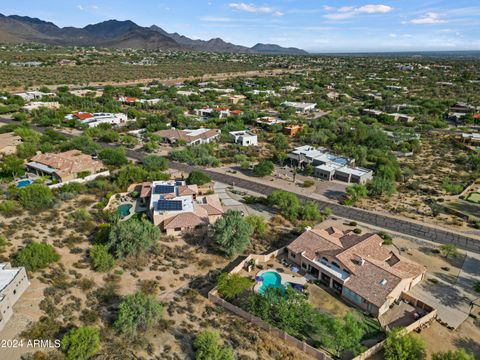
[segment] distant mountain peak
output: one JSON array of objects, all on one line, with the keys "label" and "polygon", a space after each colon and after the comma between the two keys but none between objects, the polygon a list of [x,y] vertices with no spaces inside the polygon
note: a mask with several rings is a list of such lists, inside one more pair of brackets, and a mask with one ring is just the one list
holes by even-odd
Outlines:
[{"label": "distant mountain peak", "polygon": [[207,40],[192,39],[177,33],[169,33],[158,26],[143,27],[130,20],[119,20],[113,19],[94,24],[88,25],[82,28],[68,27],[61,28],[51,22],[44,21],[40,19],[16,15],[7,16],[0,14],[0,41],[11,43],[34,42],[47,44],[89,46],[158,49],[170,49],[175,48],[179,49],[212,52],[237,53],[282,54],[300,55],[308,53],[296,48],[286,48],[273,44],[258,44],[251,48],[227,42],[218,37]]}]

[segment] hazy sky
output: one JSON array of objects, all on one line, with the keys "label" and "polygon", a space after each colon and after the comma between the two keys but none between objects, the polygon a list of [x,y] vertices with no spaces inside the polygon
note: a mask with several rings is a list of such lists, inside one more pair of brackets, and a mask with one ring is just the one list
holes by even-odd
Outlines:
[{"label": "hazy sky", "polygon": [[283,46],[295,46],[311,51],[325,52],[340,51],[447,50],[480,50],[480,0],[392,0],[388,1],[298,0],[233,1],[217,0],[77,0],[14,0],[0,5],[0,12],[7,15],[15,14],[36,17],[53,22],[60,26],[82,26],[110,19],[131,20],[142,26],[157,25],[170,32],[177,32],[193,38],[208,39],[216,36],[237,44],[252,46],[258,42],[279,44]]}]

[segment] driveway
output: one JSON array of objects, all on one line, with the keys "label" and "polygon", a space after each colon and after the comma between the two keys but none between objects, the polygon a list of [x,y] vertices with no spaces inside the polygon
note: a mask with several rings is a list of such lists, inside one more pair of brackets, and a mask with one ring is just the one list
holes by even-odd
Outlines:
[{"label": "driveway", "polygon": [[256,215],[261,216],[268,220],[274,215],[271,212],[267,211],[261,206],[255,206],[257,205],[248,206],[238,200],[242,197],[231,193],[226,190],[230,186],[223,183],[215,182],[214,187],[214,191],[219,197],[222,202],[225,211],[230,210],[235,210],[243,212],[246,215]]},{"label": "driveway", "polygon": [[447,282],[439,277],[429,274],[427,277],[436,279],[439,283],[434,283],[428,280],[424,281],[408,292],[409,293],[437,309],[438,313],[438,318],[454,328],[457,328],[468,316],[470,312],[470,305],[472,301],[478,304],[480,303],[480,293],[476,293],[473,288],[476,282],[480,282],[480,255],[472,252],[468,252],[461,270],[454,284]]},{"label": "driveway", "polygon": [[428,280],[422,282],[407,293],[426,303],[436,309],[438,314],[437,318],[451,327],[455,329],[461,325],[467,318],[470,310],[469,300],[465,298],[464,294],[457,287],[437,279],[439,283],[434,283]]}]

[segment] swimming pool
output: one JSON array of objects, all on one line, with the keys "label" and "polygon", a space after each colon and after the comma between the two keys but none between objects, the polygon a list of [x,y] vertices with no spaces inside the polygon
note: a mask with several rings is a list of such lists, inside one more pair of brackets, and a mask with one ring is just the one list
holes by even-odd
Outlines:
[{"label": "swimming pool", "polygon": [[33,184],[33,180],[29,179],[21,179],[23,180],[19,180],[16,184],[16,188],[20,188],[25,187],[31,184],[32,182]]},{"label": "swimming pool", "polygon": [[271,287],[274,288],[278,288],[283,289],[284,287],[281,282],[281,277],[278,273],[273,271],[269,271],[269,272],[262,273],[261,276],[263,280],[262,284],[258,291],[259,291],[260,294],[264,294],[267,288]]},{"label": "swimming pool", "polygon": [[126,217],[130,214],[130,209],[134,206],[131,204],[123,204],[119,206],[118,205],[117,211],[121,218],[125,218]]}]

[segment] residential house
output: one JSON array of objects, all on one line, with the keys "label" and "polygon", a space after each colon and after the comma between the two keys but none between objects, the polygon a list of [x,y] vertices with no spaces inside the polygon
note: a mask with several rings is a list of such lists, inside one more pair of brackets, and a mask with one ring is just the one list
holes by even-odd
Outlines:
[{"label": "residential house", "polygon": [[315,109],[317,104],[316,103],[312,103],[294,102],[287,101],[282,103],[283,106],[288,107],[294,108],[297,113],[304,113],[313,112]]},{"label": "residential house", "polygon": [[235,105],[242,101],[246,99],[246,96],[242,95],[233,95],[223,94],[225,95],[221,95],[220,98],[226,98],[228,102]]},{"label": "residential house", "polygon": [[26,163],[28,171],[36,174],[40,176],[50,176],[54,180],[61,183],[91,175],[101,172],[105,167],[101,161],[92,159],[92,157],[83,153],[78,150],[71,150],[61,153],[52,153],[38,154],[32,157],[30,162]]},{"label": "residential house", "polygon": [[125,124],[130,121],[134,121],[136,119],[128,119],[127,114],[121,113],[97,113],[79,112],[67,115],[64,119],[67,121],[75,120],[90,127],[95,127],[99,125],[104,123],[116,126],[126,125]]},{"label": "residential house", "polygon": [[180,140],[185,142],[188,145],[195,145],[199,144],[208,143],[218,140],[220,136],[220,130],[216,129],[198,128],[200,129],[190,130],[191,129],[180,130],[174,128],[167,130],[161,130],[156,132],[155,135],[165,139],[168,142],[173,144]]},{"label": "residential house", "polygon": [[198,95],[198,92],[193,91],[181,90],[182,91],[177,91],[177,93],[176,94],[180,96],[184,96],[188,97],[192,95]]},{"label": "residential house", "polygon": [[280,96],[273,90],[255,90],[257,89],[247,92],[250,94],[254,95],[269,96]]},{"label": "residential house", "polygon": [[329,152],[324,148],[317,148],[307,145],[305,145],[294,149],[288,156],[289,161],[293,166],[304,167],[308,165],[311,165],[315,167],[313,175],[327,181],[338,180],[350,183],[350,182],[363,184],[369,181],[373,178],[373,171],[371,170],[359,167],[354,167],[354,159],[335,155]]},{"label": "residential house", "polygon": [[13,307],[28,287],[30,285],[25,268],[24,267],[14,268],[13,269],[9,263],[0,263],[0,331],[2,331],[13,314]]},{"label": "residential house", "polygon": [[276,124],[282,125],[287,123],[287,121],[271,116],[265,116],[256,119],[256,123],[262,126],[269,126],[278,125]]},{"label": "residential house", "polygon": [[160,227],[162,231],[169,235],[177,235],[184,231],[199,229],[204,229],[218,220],[222,215],[224,211],[219,198],[217,194],[205,195],[200,195],[197,185],[188,185],[183,181],[155,181],[151,183],[143,183],[140,193],[140,199],[144,204],[148,205],[148,213],[154,224]]},{"label": "residential house", "polygon": [[415,118],[414,116],[410,116],[406,114],[396,113],[390,113],[389,116],[394,117],[392,118],[396,121],[407,123],[409,123],[415,120]]},{"label": "residential house", "polygon": [[31,92],[16,93],[15,96],[19,96],[20,97],[25,101],[29,101],[42,99],[44,97],[52,97],[57,95],[54,93],[47,93],[39,91],[29,91]]},{"label": "residential house", "polygon": [[464,143],[467,143],[473,145],[480,145],[480,133],[462,133],[461,138]]},{"label": "residential house", "polygon": [[385,113],[384,112],[379,110],[373,109],[363,109],[362,111],[362,115],[364,115],[376,117],[381,115]]},{"label": "residential house", "polygon": [[288,258],[315,279],[319,280],[349,302],[374,316],[378,316],[384,313],[399,299],[403,292],[407,292],[422,280],[425,276],[426,271],[425,267],[404,258],[387,246],[383,245],[383,239],[377,234],[355,235],[352,230],[343,231],[333,227],[325,228],[307,228],[305,232],[287,246]]},{"label": "residential house", "polygon": [[283,133],[288,136],[291,137],[292,137],[296,136],[299,131],[303,129],[304,126],[302,125],[296,124],[292,124],[283,127]]},{"label": "residential house", "polygon": [[244,131],[239,131],[229,132],[230,136],[232,137],[234,142],[242,146],[258,146],[258,144],[257,135],[252,132],[247,130],[242,130]]},{"label": "residential house", "polygon": [[231,116],[231,112],[229,108],[218,108],[220,107],[215,108],[203,107],[205,108],[198,109],[194,109],[193,111],[196,116],[205,117],[203,118],[211,117],[215,114],[218,114],[218,118],[226,118],[230,116]]},{"label": "residential house", "polygon": [[0,134],[0,154],[4,155],[8,155],[15,154],[17,145],[21,144],[22,140],[20,136],[18,136],[13,133],[2,133],[4,134]]}]

